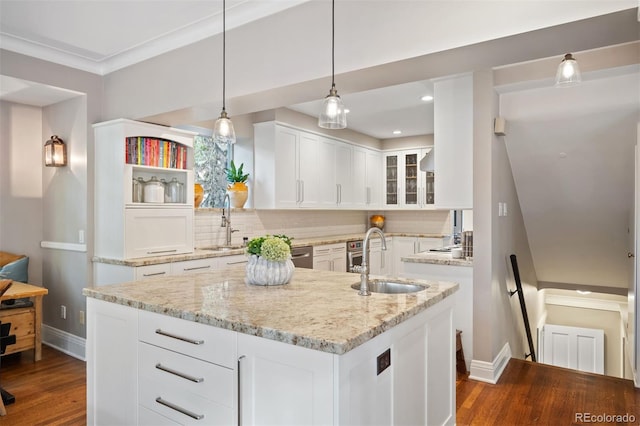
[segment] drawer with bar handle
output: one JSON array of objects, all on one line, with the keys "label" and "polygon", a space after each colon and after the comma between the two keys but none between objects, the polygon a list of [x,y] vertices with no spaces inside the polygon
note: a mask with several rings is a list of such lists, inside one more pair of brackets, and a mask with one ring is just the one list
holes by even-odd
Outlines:
[{"label": "drawer with bar handle", "polygon": [[139,389],[139,404],[147,408],[181,424],[232,424],[235,413],[235,370],[196,359],[145,343],[140,342],[138,355]]},{"label": "drawer with bar handle", "polygon": [[146,311],[140,311],[138,324],[139,340],[189,356],[230,368],[236,368],[236,332],[194,322]]}]

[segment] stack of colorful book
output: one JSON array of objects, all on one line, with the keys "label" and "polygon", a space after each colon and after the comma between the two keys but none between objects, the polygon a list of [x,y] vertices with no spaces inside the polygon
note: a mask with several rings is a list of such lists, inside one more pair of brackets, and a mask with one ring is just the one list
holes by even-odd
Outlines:
[{"label": "stack of colorful book", "polygon": [[187,147],[176,142],[164,139],[145,137],[126,137],[126,145],[125,160],[127,164],[143,165],[157,167],[181,169],[186,169],[187,165]]}]

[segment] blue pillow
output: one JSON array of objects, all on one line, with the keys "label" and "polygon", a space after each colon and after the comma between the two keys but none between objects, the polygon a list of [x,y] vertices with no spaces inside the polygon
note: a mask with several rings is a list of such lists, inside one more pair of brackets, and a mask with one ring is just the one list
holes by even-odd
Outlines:
[{"label": "blue pillow", "polygon": [[7,264],[0,269],[0,279],[12,279],[10,280],[26,283],[28,282],[28,267],[29,257],[24,257],[12,262]]}]

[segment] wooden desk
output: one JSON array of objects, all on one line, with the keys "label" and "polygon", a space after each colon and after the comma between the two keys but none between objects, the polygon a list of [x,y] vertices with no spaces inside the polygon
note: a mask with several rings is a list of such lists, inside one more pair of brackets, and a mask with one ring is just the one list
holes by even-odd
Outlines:
[{"label": "wooden desk", "polygon": [[7,346],[5,355],[30,349],[34,349],[34,360],[39,361],[42,355],[41,346],[42,301],[42,296],[49,294],[46,288],[18,282],[14,281],[13,284],[5,294],[0,297],[0,301],[23,298],[30,298],[33,303],[32,307],[5,309],[0,310],[0,322],[11,322],[11,333],[16,335],[16,344]]}]

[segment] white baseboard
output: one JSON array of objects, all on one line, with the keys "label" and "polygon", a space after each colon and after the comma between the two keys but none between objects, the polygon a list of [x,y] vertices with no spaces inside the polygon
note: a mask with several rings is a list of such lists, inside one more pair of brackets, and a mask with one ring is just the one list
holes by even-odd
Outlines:
[{"label": "white baseboard", "polygon": [[509,360],[512,356],[508,341],[492,362],[488,362],[475,360],[471,361],[469,378],[475,380],[495,384],[500,377]]},{"label": "white baseboard", "polygon": [[54,348],[66,354],[83,361],[86,361],[86,340],[82,338],[61,330],[42,324],[41,330],[42,334],[42,343]]}]

